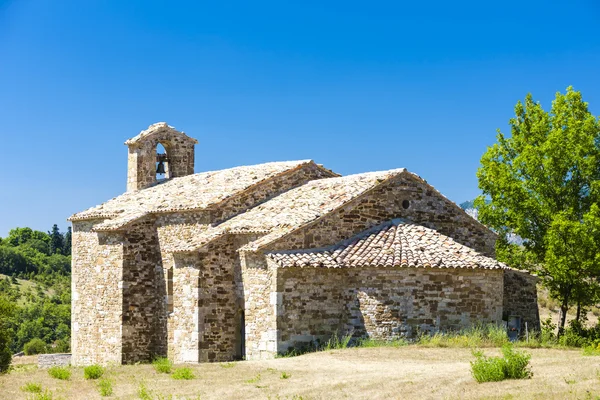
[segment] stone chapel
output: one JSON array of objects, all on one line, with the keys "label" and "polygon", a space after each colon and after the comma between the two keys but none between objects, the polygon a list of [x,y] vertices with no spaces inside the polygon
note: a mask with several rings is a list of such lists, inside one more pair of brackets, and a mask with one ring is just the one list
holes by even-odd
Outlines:
[{"label": "stone chapel", "polygon": [[531,329],[539,327],[535,276],[508,267],[493,258],[496,235],[416,175],[402,168],[342,176],[310,160],[273,162],[194,174],[194,139],[164,123],[156,123],[125,143],[128,147],[127,191],[122,195],[69,217],[73,227],[72,286],[72,363],[78,365],[139,362],[165,355],[177,363],[271,358],[290,349],[329,339],[333,334],[382,339],[413,337],[420,333],[456,330],[480,323],[500,323],[515,315]]}]

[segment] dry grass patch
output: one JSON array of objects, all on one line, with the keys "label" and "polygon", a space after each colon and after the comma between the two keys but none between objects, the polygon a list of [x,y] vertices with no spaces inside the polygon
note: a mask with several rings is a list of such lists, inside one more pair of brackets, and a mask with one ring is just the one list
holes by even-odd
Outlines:
[{"label": "dry grass patch", "polygon": [[[499,399],[504,398],[545,399],[584,399],[590,394],[600,393],[600,366],[598,357],[584,356],[581,350],[529,349],[533,379],[513,380],[478,384],[471,375],[470,364],[474,359],[470,348],[428,348],[410,345],[397,347],[353,348],[308,354],[297,357],[258,361],[235,362],[233,368],[222,363],[176,366],[189,368],[197,378],[183,383],[173,379],[171,375],[157,372],[152,365],[115,366],[108,368],[105,375],[111,380],[112,396],[107,398],[139,399],[138,392],[141,385],[145,386],[143,395],[153,399],[197,399],[265,399],[381,399],[398,398],[401,393],[403,399]],[[50,377],[46,370],[32,369],[0,376],[0,397],[13,400],[24,399],[31,395],[19,389],[30,382],[38,383],[52,394],[54,399],[100,399],[98,382],[84,379],[83,368],[72,367],[71,381],[61,381]],[[485,349],[486,355],[497,356],[501,354],[499,349]],[[281,379],[284,373],[292,378]]]}]

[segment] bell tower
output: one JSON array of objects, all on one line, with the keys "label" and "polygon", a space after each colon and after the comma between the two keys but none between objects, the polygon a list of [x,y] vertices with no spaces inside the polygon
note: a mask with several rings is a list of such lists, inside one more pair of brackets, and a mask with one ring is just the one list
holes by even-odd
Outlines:
[{"label": "bell tower", "polygon": [[127,192],[146,188],[162,180],[194,174],[194,146],[199,142],[163,122],[152,125],[146,130],[125,142],[128,147],[128,165]]}]

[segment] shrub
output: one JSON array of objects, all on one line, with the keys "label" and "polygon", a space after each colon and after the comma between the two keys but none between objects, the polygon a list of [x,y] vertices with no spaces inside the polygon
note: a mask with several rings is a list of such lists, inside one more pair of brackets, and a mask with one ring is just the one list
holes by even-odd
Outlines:
[{"label": "shrub", "polygon": [[471,362],[471,366],[472,374],[478,383],[487,382],[500,381],[506,379],[526,379],[531,378],[533,374],[528,367],[529,362],[531,355],[527,353],[515,351],[511,345],[505,345],[502,349],[503,357],[486,357],[482,351],[474,351],[473,354],[477,360]]},{"label": "shrub", "polygon": [[84,378],[89,380],[90,379],[96,379],[100,378],[103,374],[104,372],[104,368],[98,365],[91,365],[84,368]]},{"label": "shrub", "polygon": [[160,373],[171,373],[173,363],[168,358],[162,357],[157,357],[152,363],[152,364],[157,372]]},{"label": "shrub", "polygon": [[7,332],[0,327],[0,374],[6,373],[9,369],[11,364],[12,358],[12,354],[9,345],[10,339]]},{"label": "shrub", "polygon": [[327,350],[342,349],[347,348],[347,347],[349,343],[352,338],[352,335],[348,335],[341,337],[336,333],[327,341],[327,342],[324,347],[323,350]]},{"label": "shrub", "polygon": [[52,392],[51,392],[46,389],[43,393],[35,393],[32,399],[33,400],[52,400],[54,399],[53,396]]},{"label": "shrub", "polygon": [[30,382],[21,387],[21,390],[25,392],[34,393],[41,393],[42,391],[42,385],[38,383],[36,383]]},{"label": "shrub", "polygon": [[112,381],[111,381],[107,378],[103,378],[98,381],[98,389],[101,396],[104,397],[112,395],[113,393]]},{"label": "shrub", "polygon": [[31,355],[42,354],[46,352],[46,345],[44,341],[38,338],[34,338],[24,345],[23,349],[25,354],[27,355]]},{"label": "shrub", "polygon": [[172,378],[178,380],[190,380],[195,378],[195,376],[191,368],[187,367],[181,367],[183,368],[179,368],[175,369],[172,375]]},{"label": "shrub", "polygon": [[283,379],[289,379],[291,376],[292,375],[285,372],[282,372],[280,378]]},{"label": "shrub", "polygon": [[138,397],[142,400],[152,400],[152,392],[147,388],[146,383],[142,381],[139,385],[137,393]]},{"label": "shrub", "polygon": [[54,378],[61,380],[69,380],[71,376],[71,372],[69,368],[65,367],[54,366],[54,367],[49,368],[48,373]]}]

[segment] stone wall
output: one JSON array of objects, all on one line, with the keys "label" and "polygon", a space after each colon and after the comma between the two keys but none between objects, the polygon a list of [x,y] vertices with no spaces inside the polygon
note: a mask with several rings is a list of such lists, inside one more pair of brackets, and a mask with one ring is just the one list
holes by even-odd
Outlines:
[{"label": "stone wall", "polygon": [[121,293],[123,282],[122,260],[123,254],[122,237],[118,234],[100,234],[90,231],[94,225],[102,222],[102,220],[73,222],[72,284],[72,328],[71,345],[74,365],[87,365],[97,363],[122,363],[122,320],[123,306]]},{"label": "stone wall", "polygon": [[38,368],[43,369],[49,368],[55,366],[66,366],[71,365],[72,355],[67,353],[56,353],[52,354],[38,354]]},{"label": "stone wall", "polygon": [[122,343],[123,363],[132,363],[140,361],[150,361],[154,356],[165,354],[167,346],[166,332],[159,331],[159,322],[158,313],[162,308],[163,298],[157,296],[159,279],[163,274],[162,261],[158,239],[153,217],[146,217],[132,224],[124,236],[123,267],[123,284],[122,288],[123,306],[123,339]]},{"label": "stone wall", "polygon": [[432,332],[457,330],[479,323],[500,323],[502,314],[503,276],[502,270],[469,269],[393,268],[354,268],[350,269],[306,268],[279,268],[277,272],[277,291],[271,296],[277,299],[277,324],[279,340],[277,351],[283,352],[313,341],[325,342],[335,332],[341,336],[350,334],[356,337],[369,337],[379,339],[389,339],[401,337],[414,337],[420,332]]},{"label": "stone wall", "polygon": [[276,276],[277,270],[275,264],[269,260],[270,266],[265,262],[264,256],[253,253],[244,253],[241,258],[241,263],[243,278],[245,306],[245,355],[247,360],[271,358],[277,351],[277,300]]},{"label": "stone wall", "polygon": [[539,279],[537,276],[531,275],[526,272],[511,270],[504,271],[504,284],[503,319],[507,320],[509,316],[517,316],[521,317],[521,332],[525,333],[525,323],[526,321],[528,330],[540,330],[540,322],[538,305],[537,300],[537,283]]},{"label": "stone wall", "polygon": [[458,242],[489,256],[493,256],[496,238],[495,234],[472,218],[461,209],[418,178],[409,174],[404,174],[378,187],[331,213],[267,246],[264,251],[280,250],[316,248],[333,245],[365,230],[388,220],[400,218],[434,229],[454,239]]},{"label": "stone wall", "polygon": [[127,191],[139,190],[150,186],[156,182],[156,164],[157,144],[162,144],[168,156],[168,166],[169,178],[180,177],[190,175],[194,173],[194,147],[197,142],[193,139],[184,134],[173,129],[164,124],[164,127],[152,128],[158,131],[153,134],[132,143],[128,142],[128,168]]}]

